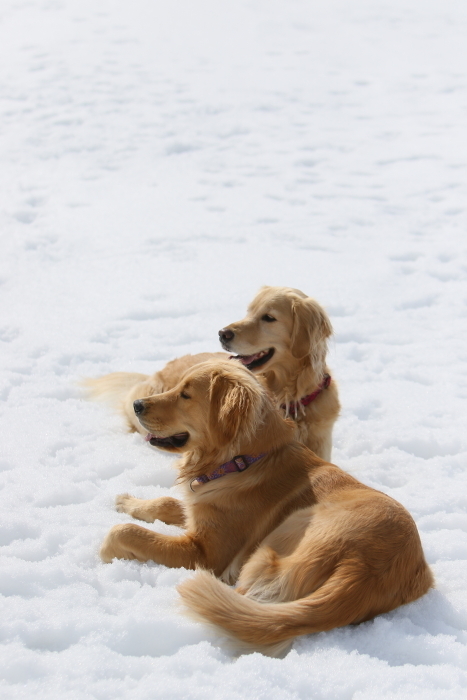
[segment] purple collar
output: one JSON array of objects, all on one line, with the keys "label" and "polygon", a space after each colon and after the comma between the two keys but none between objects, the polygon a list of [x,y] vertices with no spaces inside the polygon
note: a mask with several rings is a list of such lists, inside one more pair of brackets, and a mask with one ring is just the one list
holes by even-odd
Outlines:
[{"label": "purple collar", "polygon": [[315,391],[296,402],[291,402],[287,407],[286,403],[281,405],[281,409],[288,411],[288,415],[295,417],[298,408],[297,404],[302,404],[300,405],[306,406],[314,400],[323,390],[328,388],[331,382],[331,376],[325,373],[323,381]]},{"label": "purple collar", "polygon": [[223,464],[216,470],[212,474],[208,475],[204,474],[194,478],[190,483],[190,488],[194,493],[193,484],[198,485],[204,484],[212,480],[217,479],[229,473],[245,471],[248,467],[266,455],[266,452],[258,455],[240,455],[236,456],[231,460]]}]

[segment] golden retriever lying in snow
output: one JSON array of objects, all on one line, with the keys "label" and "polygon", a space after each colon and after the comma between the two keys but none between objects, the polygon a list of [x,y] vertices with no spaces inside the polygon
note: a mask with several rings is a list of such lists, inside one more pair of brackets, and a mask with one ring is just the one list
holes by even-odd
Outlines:
[{"label": "golden retriever lying in snow", "polygon": [[[260,375],[268,388],[275,394],[277,407],[295,422],[297,438],[325,460],[331,457],[332,429],[340,408],[336,384],[331,379],[326,363],[327,339],[333,333],[330,321],[322,307],[314,300],[298,290],[281,287],[263,287],[250,305],[245,318],[222,329],[219,334],[223,347],[231,353],[239,353],[237,357],[251,371]],[[228,358],[224,353],[189,355],[171,361],[160,371],[149,377],[143,374],[119,372],[85,381],[92,397],[106,399],[120,406],[132,430],[144,432],[133,411],[134,400],[168,391],[175,386],[186,369],[209,359]]]},{"label": "golden retriever lying in snow", "polygon": [[[325,462],[296,440],[293,422],[284,420],[273,406],[269,394],[248,370],[230,361],[208,361],[187,371],[178,385],[166,393],[135,401],[135,412],[153,444],[173,453],[186,453],[178,463],[179,479],[184,491],[184,502],[169,498],[143,500],[124,495],[117,497],[117,509],[150,523],[157,519],[185,527],[185,533],[177,536],[163,535],[135,524],[119,524],[109,531],[100,550],[103,561],[110,562],[114,557],[158,562],[169,567],[204,568],[178,588],[189,614],[220,627],[235,640],[238,650],[259,650],[270,655],[282,652],[295,636],[360,622],[419,598],[434,584],[425,559],[416,527],[409,513],[391,497],[367,487],[332,464]],[[232,589],[216,577],[232,582],[238,579],[237,589]]]}]

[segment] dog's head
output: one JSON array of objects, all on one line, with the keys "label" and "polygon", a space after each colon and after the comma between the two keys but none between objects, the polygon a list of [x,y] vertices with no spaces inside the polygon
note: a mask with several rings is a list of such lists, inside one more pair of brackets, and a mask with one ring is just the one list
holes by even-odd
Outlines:
[{"label": "dog's head", "polygon": [[236,353],[236,358],[251,371],[261,371],[308,357],[324,361],[327,339],[332,333],[332,326],[324,309],[314,300],[298,290],[290,288],[264,286],[248,307],[246,318],[229,325],[219,331],[220,342],[226,351]]},{"label": "dog's head", "polygon": [[147,438],[152,445],[174,453],[199,450],[203,451],[220,449],[231,443],[235,445],[249,443],[261,423],[264,407],[271,402],[265,391],[251,374],[242,367],[227,360],[216,360],[202,363],[185,372],[178,385],[171,390],[164,393],[135,401],[134,408],[141,424],[148,432]]}]

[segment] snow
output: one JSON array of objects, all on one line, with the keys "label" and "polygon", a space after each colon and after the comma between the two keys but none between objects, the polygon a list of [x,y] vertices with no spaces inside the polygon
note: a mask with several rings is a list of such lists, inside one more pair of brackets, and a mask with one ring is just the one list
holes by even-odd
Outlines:
[{"label": "snow", "polygon": [[[151,0],[3,0],[0,10],[0,214],[2,255],[0,259],[1,441],[0,617],[2,698],[131,700],[196,698],[292,700],[456,700],[467,696],[467,441],[465,429],[467,388],[466,185],[467,153],[466,4],[455,0],[315,0],[161,1]],[[413,513],[438,587],[417,602],[362,625],[298,639],[285,659],[270,659],[257,654],[233,659],[216,633],[180,615],[175,587],[191,573],[125,561],[102,565],[96,552],[108,528],[130,518],[113,510],[114,495],[124,492],[147,498],[169,493],[175,479],[170,458],[148,447],[140,437],[123,432],[121,419],[102,406],[83,401],[77,381],[119,369],[152,373],[172,357],[189,352],[218,350],[217,329],[243,316],[247,304],[262,284],[294,286],[317,298],[328,310],[336,332],[329,361],[340,387],[343,410],[335,430],[334,461],[366,483],[394,496]],[[176,528],[154,523],[159,531],[176,532]]]}]

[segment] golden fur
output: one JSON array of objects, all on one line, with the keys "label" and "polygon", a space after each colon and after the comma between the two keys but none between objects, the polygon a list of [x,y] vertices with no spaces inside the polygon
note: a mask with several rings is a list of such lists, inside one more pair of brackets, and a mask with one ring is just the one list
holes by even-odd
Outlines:
[{"label": "golden fur", "polygon": [[[266,349],[274,348],[274,355],[264,364],[252,369],[274,394],[276,407],[287,406],[282,410],[284,415],[289,415],[289,406],[292,402],[298,407],[294,418],[297,438],[325,460],[331,459],[332,429],[340,409],[336,382],[332,380],[331,385],[323,391],[306,407],[299,403],[300,399],[315,391],[322,383],[324,375],[330,372],[326,366],[327,339],[332,333],[331,324],[323,308],[314,300],[298,290],[282,287],[263,287],[248,308],[247,315],[244,319],[228,326],[219,332],[225,348],[231,353],[254,355]],[[177,384],[185,370],[209,359],[226,359],[230,356],[223,353],[202,353],[197,355],[187,355],[169,362],[162,370],[149,377],[143,374],[118,372],[95,379],[89,379],[84,382],[92,397],[107,400],[119,406],[126,418],[131,429],[146,434],[145,430],[138,421],[133,410],[133,400],[169,391]],[[235,336],[229,342],[221,337],[228,330]],[[265,316],[274,318],[273,322],[263,320]]]},{"label": "golden fur", "polygon": [[[184,454],[178,464],[179,482],[184,492],[184,502],[169,498],[146,501],[124,495],[117,497],[117,509],[148,522],[158,519],[184,527],[183,535],[167,536],[131,523],[114,526],[108,533],[101,548],[101,559],[109,563],[114,557],[158,562],[167,566],[204,569],[178,587],[188,613],[225,631],[234,641],[238,651],[257,650],[274,655],[282,652],[296,636],[361,622],[419,598],[433,585],[433,578],[425,560],[416,526],[408,512],[389,496],[368,487],[332,464],[325,462],[294,438],[295,426],[280,416],[266,391],[246,369],[230,361],[208,361],[187,371],[178,385],[166,393],[141,400],[139,407],[141,424],[157,441],[186,440],[182,447],[166,444],[167,451]],[[238,454],[258,455],[268,453],[245,471],[232,473],[189,489],[193,478],[210,473]],[[217,578],[238,585],[234,590]]]},{"label": "golden fur", "polygon": [[[274,348],[274,353],[267,363],[252,371],[259,372],[265,384],[275,397],[276,406],[288,417],[290,403],[297,407],[293,418],[296,428],[296,438],[323,459],[330,460],[332,445],[332,429],[340,409],[336,382],[332,380],[330,386],[324,390],[307,406],[300,405],[300,399],[314,392],[321,384],[325,375],[331,373],[326,365],[327,340],[332,334],[332,326],[324,309],[313,299],[296,289],[266,286],[262,288],[248,308],[246,318],[224,328],[220,333],[228,331],[234,334],[233,339],[222,342],[224,349],[242,356],[248,356]],[[274,322],[266,321],[265,317],[273,318]]]}]

